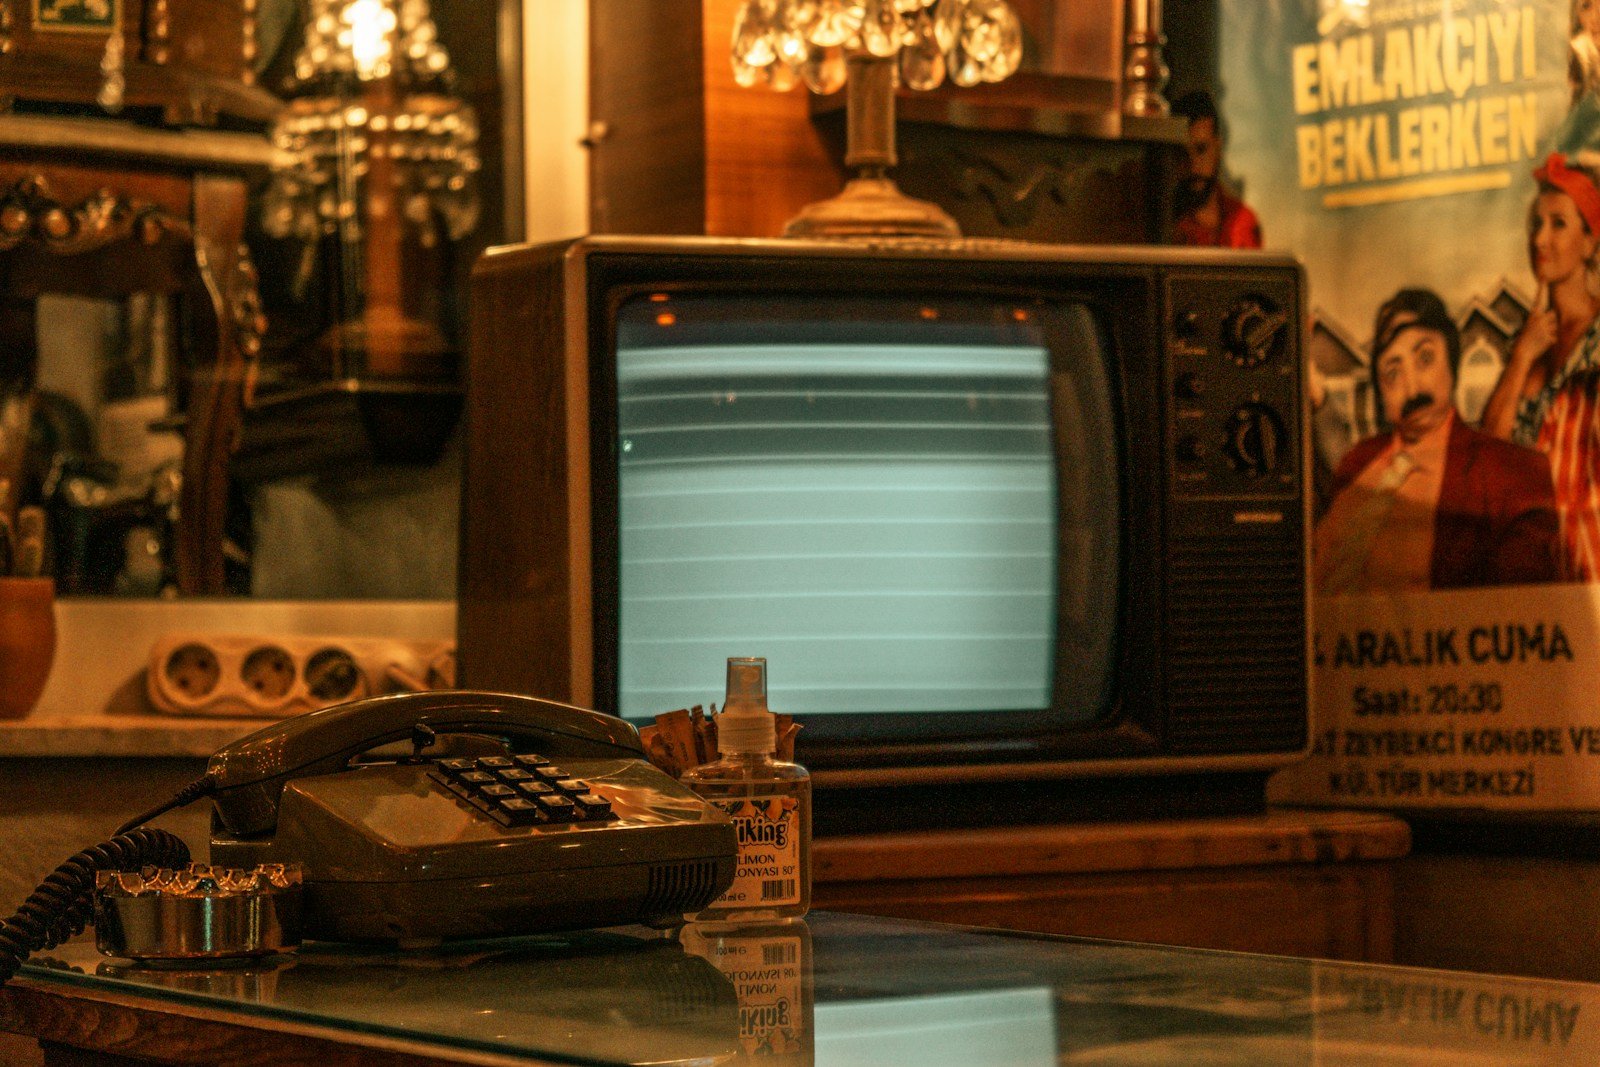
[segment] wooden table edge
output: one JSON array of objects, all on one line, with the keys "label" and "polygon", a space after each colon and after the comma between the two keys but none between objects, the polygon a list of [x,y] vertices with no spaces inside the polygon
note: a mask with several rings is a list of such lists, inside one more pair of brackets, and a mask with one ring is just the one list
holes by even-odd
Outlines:
[{"label": "wooden table edge", "polygon": [[314,1063],[321,1067],[429,1067],[443,1063],[485,1067],[552,1067],[569,1061],[544,1059],[532,1054],[499,1053],[345,1029],[185,1002],[53,982],[22,973],[0,991],[0,1030],[93,1052],[163,1063],[220,1067]]}]

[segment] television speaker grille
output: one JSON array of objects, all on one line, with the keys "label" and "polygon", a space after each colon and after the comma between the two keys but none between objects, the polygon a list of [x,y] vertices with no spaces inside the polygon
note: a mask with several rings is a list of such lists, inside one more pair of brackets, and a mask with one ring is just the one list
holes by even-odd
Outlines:
[{"label": "television speaker grille", "polygon": [[1167,737],[1176,754],[1219,754],[1248,751],[1292,751],[1304,745],[1307,734],[1306,593],[1299,523],[1290,523],[1267,534],[1229,538],[1178,538],[1173,542],[1168,575],[1168,641],[1165,657],[1169,717]]}]

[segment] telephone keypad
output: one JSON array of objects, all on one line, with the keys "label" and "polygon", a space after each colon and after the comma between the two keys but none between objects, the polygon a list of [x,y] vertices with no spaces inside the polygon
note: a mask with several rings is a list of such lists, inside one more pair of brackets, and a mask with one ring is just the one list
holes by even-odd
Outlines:
[{"label": "telephone keypad", "polygon": [[506,826],[552,825],[610,821],[616,818],[609,801],[593,793],[591,785],[539,756],[439,760],[427,773],[447,791]]}]

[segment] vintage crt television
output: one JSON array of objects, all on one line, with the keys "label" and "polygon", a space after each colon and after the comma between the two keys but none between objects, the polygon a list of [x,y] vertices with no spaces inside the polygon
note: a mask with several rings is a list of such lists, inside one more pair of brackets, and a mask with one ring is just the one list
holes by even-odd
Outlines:
[{"label": "vintage crt television", "polygon": [[1302,755],[1308,742],[1307,455],[1300,353],[1305,281],[1295,260],[1276,255],[1165,248],[1053,247],[1002,242],[900,243],[595,237],[489,251],[474,273],[458,635],[463,684],[570,701],[647,723],[658,712],[720,700],[726,656],[766,656],[773,707],[802,721],[798,753],[828,797],[817,802],[819,826],[838,811],[854,826],[1257,807],[1268,772]]}]

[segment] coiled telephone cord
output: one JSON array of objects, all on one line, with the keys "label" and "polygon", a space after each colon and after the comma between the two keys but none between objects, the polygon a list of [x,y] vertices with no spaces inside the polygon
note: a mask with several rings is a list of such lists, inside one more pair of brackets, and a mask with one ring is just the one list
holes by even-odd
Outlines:
[{"label": "coiled telephone cord", "polygon": [[162,829],[140,828],[117,834],[108,841],[79,852],[55,869],[0,928],[0,987],[6,984],[32,952],[52,948],[81,932],[92,918],[96,873],[102,870],[137,870],[146,865],[171,868],[184,866],[190,862],[189,848],[178,836]]}]

